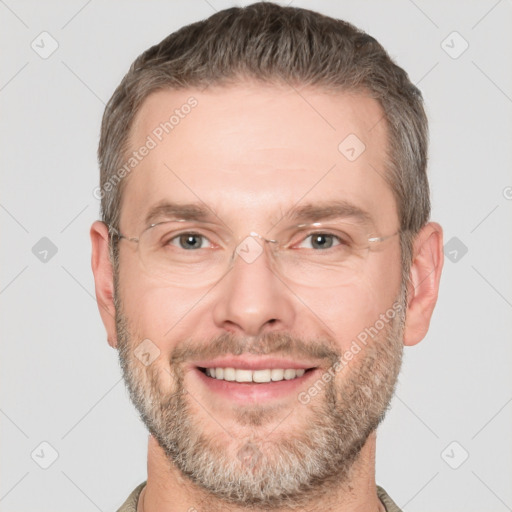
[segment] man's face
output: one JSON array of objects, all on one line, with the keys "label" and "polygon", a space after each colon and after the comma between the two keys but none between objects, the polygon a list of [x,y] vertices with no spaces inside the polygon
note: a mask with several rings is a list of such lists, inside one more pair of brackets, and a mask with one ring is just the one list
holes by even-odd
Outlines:
[{"label": "man's face", "polygon": [[[348,478],[349,470],[368,437],[382,419],[391,398],[400,366],[405,308],[401,278],[399,237],[394,235],[377,246],[352,256],[327,279],[323,270],[306,267],[306,274],[278,272],[269,247],[250,262],[239,255],[214,282],[206,268],[172,280],[141,263],[138,244],[120,239],[120,269],[116,281],[116,323],[121,362],[131,396],[147,426],[174,465],[203,488],[221,498],[242,504],[257,503],[271,509],[294,497],[298,502],[316,487]],[[289,210],[308,204],[315,208],[340,200],[368,213],[371,223],[370,236],[388,236],[398,231],[399,223],[393,194],[383,179],[387,130],[378,102],[362,95],[281,88],[243,83],[229,88],[156,92],[147,99],[138,114],[131,135],[131,147],[136,150],[151,138],[157,142],[126,179],[119,230],[126,236],[137,237],[147,228],[144,219],[151,208],[162,202],[197,205],[212,212],[209,224],[228,230],[241,243],[252,232],[271,237],[289,225]],[[301,369],[296,378],[260,383],[228,381],[208,376],[203,369],[213,367],[260,370]],[[160,131],[160,142],[154,130],[192,95],[198,104],[167,133]],[[194,247],[173,246],[172,250],[209,250],[194,246],[198,239],[187,239]],[[355,223],[357,219],[345,217],[318,221]],[[154,223],[173,219],[162,215]]]}]

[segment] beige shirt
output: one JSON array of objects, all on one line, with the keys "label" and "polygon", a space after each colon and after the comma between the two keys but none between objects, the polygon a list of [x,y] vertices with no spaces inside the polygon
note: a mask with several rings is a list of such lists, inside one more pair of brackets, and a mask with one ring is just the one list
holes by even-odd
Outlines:
[{"label": "beige shirt", "polygon": [[[127,499],[117,512],[137,512],[137,504],[140,494],[142,490],[146,484],[146,480],[135,488]],[[400,508],[396,505],[383,488],[377,485],[377,494],[379,498],[383,504],[387,512],[402,512]]]}]

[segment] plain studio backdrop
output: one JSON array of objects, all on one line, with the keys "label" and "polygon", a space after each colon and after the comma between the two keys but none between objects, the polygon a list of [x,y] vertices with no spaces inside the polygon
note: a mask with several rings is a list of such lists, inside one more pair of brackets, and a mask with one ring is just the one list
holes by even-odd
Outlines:
[{"label": "plain studio backdrop", "polygon": [[[92,193],[99,181],[96,153],[103,107],[136,56],[178,28],[234,4],[219,0],[157,1],[81,0],[50,2],[4,0],[0,4],[2,50],[0,76],[2,181],[0,187],[1,259],[0,296],[2,339],[0,361],[0,426],[1,430],[0,511],[114,511],[146,476],[147,433],[126,393],[115,350],[109,347],[94,296],[89,227],[99,216],[99,202]],[[429,170],[433,208],[432,219],[441,223],[445,233],[445,263],[438,302],[427,337],[418,346],[405,348],[404,362],[392,407],[378,432],[376,478],[404,511],[496,512],[512,510],[512,340],[512,241],[512,115],[512,4],[510,0],[454,1],[292,1],[290,5],[310,8],[355,24],[377,38],[423,92],[432,131]]]}]

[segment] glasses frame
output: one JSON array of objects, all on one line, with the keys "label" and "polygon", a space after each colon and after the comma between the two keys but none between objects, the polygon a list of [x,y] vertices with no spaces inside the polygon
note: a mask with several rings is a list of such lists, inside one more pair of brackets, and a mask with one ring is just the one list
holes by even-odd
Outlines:
[{"label": "glasses frame", "polygon": [[[194,223],[195,221],[188,219],[167,219],[167,220],[156,222],[143,229],[138,237],[134,237],[125,235],[112,225],[107,225],[109,230],[109,237],[123,239],[137,244],[137,249],[138,257],[143,268],[149,273],[154,274],[150,270],[143,256],[143,250],[140,249],[140,240],[147,231],[155,227],[163,224],[180,222],[187,223]],[[251,232],[247,236],[239,238],[232,251],[226,271],[229,272],[236,258],[237,253],[246,263],[252,263],[258,256],[250,261],[239,254],[239,248],[248,237],[258,238],[263,241],[269,244],[279,244],[280,240],[266,238],[266,237],[255,232]],[[370,250],[380,243],[392,238],[404,232],[398,228],[396,231],[388,235],[382,236],[369,236],[366,238],[368,245],[360,248],[358,250]],[[285,230],[307,228],[322,228],[326,223],[320,222],[314,222],[310,223],[302,223],[291,226]],[[272,250],[271,259],[273,265],[277,262],[279,247],[276,251]],[[337,235],[329,233],[335,229],[327,224],[326,228],[326,234]],[[217,282],[216,279],[201,284],[202,287]],[[294,282],[293,278],[288,277],[283,273],[281,278],[290,279]],[[177,282],[171,282],[171,286],[182,286]],[[309,283],[302,283],[298,280],[296,284],[303,284],[310,287]],[[261,247],[264,252],[266,244]],[[222,279],[224,273],[217,278]],[[228,244],[232,244],[234,237]],[[202,224],[213,224],[204,222]],[[230,228],[226,228],[231,232]],[[282,247],[286,247],[285,243]],[[191,231],[196,227],[194,226]]]},{"label": "glasses frame", "polygon": [[[172,220],[167,220],[154,223],[143,229],[143,230],[138,237],[133,237],[122,234],[119,230],[112,225],[108,223],[109,234],[114,234],[119,239],[124,239],[136,243],[140,243],[140,239],[146,231],[162,224],[169,222],[191,222],[186,219],[174,219]],[[382,242],[403,232],[400,228],[393,233],[389,235],[377,237],[370,237],[366,239],[368,243],[373,244]],[[249,236],[258,238],[268,243],[279,243],[279,240],[269,239],[255,232],[250,232],[249,234],[239,239],[240,240],[245,240]],[[318,222],[311,223],[303,223],[292,226],[293,228],[316,227],[322,227],[324,223]],[[234,251],[236,253],[236,247]]]}]

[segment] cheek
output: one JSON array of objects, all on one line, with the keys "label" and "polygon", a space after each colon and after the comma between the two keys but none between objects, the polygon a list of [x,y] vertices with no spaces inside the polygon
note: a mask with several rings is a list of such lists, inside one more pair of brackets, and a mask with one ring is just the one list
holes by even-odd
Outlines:
[{"label": "cheek", "polygon": [[189,337],[193,332],[193,326],[197,321],[200,308],[198,302],[204,294],[204,290],[163,287],[155,280],[141,273],[139,267],[131,269],[127,264],[120,278],[122,283],[121,292],[124,314],[129,319],[132,331],[142,340],[147,338],[154,342],[162,351],[168,354],[172,351],[169,340],[177,340]]},{"label": "cheek", "polygon": [[399,293],[400,287],[400,271],[399,256],[391,257],[391,261],[387,260],[378,265],[368,266],[364,272],[354,273],[353,277],[342,286],[315,290],[309,289],[297,290],[297,294],[307,306],[307,311],[312,321],[332,337],[336,339],[342,351],[347,350],[355,338],[367,328],[374,325],[377,320],[391,308]]}]

